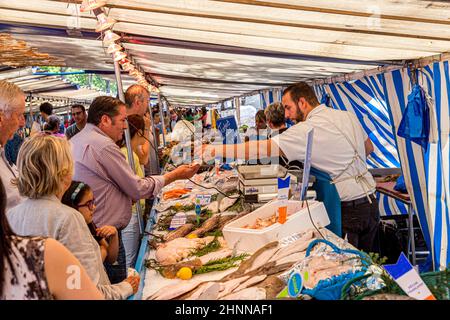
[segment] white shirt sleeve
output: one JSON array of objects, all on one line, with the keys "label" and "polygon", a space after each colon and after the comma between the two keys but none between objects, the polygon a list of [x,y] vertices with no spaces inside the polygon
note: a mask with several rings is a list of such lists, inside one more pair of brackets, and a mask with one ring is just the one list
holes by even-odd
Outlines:
[{"label": "white shirt sleeve", "polygon": [[56,240],[57,240],[67,247],[78,260],[85,269],[92,281],[96,284],[98,283],[100,276],[98,266],[99,252],[96,254],[95,250],[99,250],[98,246],[94,249],[91,241],[90,240],[91,235],[87,225],[81,214],[74,209],[67,209],[73,211],[66,216],[59,229],[54,236]]},{"label": "white shirt sleeve", "polygon": [[290,161],[298,160],[299,161],[304,161],[306,152],[307,134],[311,127],[306,123],[302,122],[295,125],[291,127],[287,130],[280,134],[272,138],[272,140],[281,150],[288,159],[290,163]]}]

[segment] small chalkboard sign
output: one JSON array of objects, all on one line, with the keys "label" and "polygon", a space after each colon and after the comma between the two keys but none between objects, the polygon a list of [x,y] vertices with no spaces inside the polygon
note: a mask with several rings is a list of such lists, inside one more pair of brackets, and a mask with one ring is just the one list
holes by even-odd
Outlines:
[{"label": "small chalkboard sign", "polygon": [[234,116],[226,116],[228,117],[224,117],[217,120],[216,125],[218,130],[222,135],[224,144],[235,144],[240,143],[240,139],[238,129],[237,122]]}]

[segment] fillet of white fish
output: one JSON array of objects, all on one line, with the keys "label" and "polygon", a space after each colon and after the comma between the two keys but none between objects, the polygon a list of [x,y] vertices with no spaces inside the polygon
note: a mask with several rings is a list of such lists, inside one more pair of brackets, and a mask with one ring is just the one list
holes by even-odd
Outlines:
[{"label": "fillet of white fish", "polygon": [[229,294],[234,291],[237,287],[251,277],[249,276],[245,276],[238,278],[227,281],[223,283],[222,282],[221,290],[219,294],[219,299]]},{"label": "fillet of white fish", "polygon": [[190,239],[186,238],[178,238],[173,240],[166,243],[161,244],[156,251],[155,255],[158,262],[162,265],[167,265],[174,264],[189,256],[193,250],[201,248],[205,246],[215,239],[212,236],[211,237],[199,238],[194,238]]},{"label": "fillet of white fish", "polygon": [[149,297],[149,299],[154,300],[167,300],[175,298],[180,296],[194,289],[204,281],[188,280],[190,281],[183,281],[176,284],[166,286],[157,291],[156,293]]},{"label": "fillet of white fish", "polygon": [[219,259],[223,259],[231,256],[233,252],[231,249],[223,249],[218,251],[209,253],[203,256],[199,257],[203,265],[211,261],[217,260]]},{"label": "fillet of white fish", "polygon": [[219,283],[213,282],[208,282],[200,285],[189,298],[185,299],[188,300],[217,300],[218,298],[220,287]]},{"label": "fillet of white fish", "polygon": [[249,287],[250,287],[261,282],[267,278],[267,275],[260,275],[258,276],[254,276],[247,280],[236,288],[233,292],[237,292]]},{"label": "fillet of white fish", "polygon": [[251,287],[242,290],[223,297],[221,300],[262,300],[266,299],[266,290],[262,288],[255,287]]},{"label": "fillet of white fish", "polygon": [[237,195],[236,198],[230,198],[226,197],[221,200],[220,203],[219,208],[219,212],[223,212],[225,211],[234,204],[237,200]]}]

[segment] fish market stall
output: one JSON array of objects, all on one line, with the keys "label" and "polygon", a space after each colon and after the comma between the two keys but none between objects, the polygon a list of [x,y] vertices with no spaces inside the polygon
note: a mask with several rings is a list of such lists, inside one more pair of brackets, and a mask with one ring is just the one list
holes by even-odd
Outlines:
[{"label": "fish market stall", "polygon": [[[311,295],[300,295],[300,299],[321,298],[314,290],[322,280],[331,279],[349,279],[366,274],[371,263],[370,257],[356,250],[347,242],[325,228],[330,223],[323,204],[314,200],[305,202],[291,200],[282,204],[287,206],[287,218],[285,223],[279,224],[277,211],[281,204],[279,200],[271,200],[263,205],[246,202],[239,188],[238,169],[220,170],[214,168],[196,175],[191,179],[174,182],[163,189],[153,208],[136,266],[141,275],[141,286],[134,299],[164,300],[171,299],[234,300],[245,299],[262,300],[288,297],[287,284],[292,274],[300,272],[308,275],[304,280],[304,291]],[[375,277],[371,277],[375,287],[379,284]]]}]

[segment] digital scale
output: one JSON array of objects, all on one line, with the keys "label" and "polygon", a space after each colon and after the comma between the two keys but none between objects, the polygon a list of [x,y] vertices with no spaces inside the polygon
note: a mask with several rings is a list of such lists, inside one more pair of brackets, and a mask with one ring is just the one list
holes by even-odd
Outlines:
[{"label": "digital scale", "polygon": [[[303,170],[288,170],[280,165],[243,165],[237,167],[239,182],[239,190],[244,196],[245,203],[265,203],[277,197],[278,193],[278,178],[286,179],[290,175],[290,187],[291,191],[296,190],[302,178],[303,174]],[[314,177],[310,177],[309,184],[310,186],[315,181]]]}]

